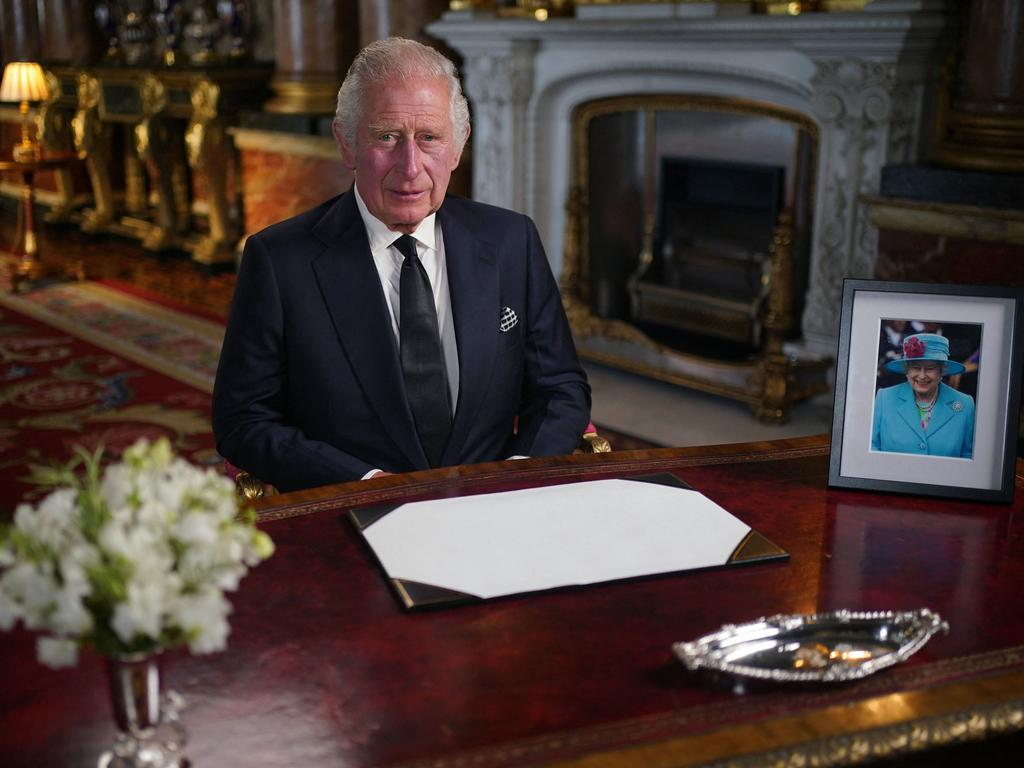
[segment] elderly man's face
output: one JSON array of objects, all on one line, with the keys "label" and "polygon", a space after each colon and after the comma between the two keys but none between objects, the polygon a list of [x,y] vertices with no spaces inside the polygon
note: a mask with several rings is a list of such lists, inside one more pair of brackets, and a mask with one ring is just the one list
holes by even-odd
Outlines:
[{"label": "elderly man's face", "polygon": [[438,209],[443,201],[452,171],[458,166],[461,150],[457,143],[451,118],[448,86],[446,80],[417,77],[406,81],[392,81],[367,90],[355,147],[349,147],[336,126],[335,136],[346,164],[355,171],[355,183],[370,212],[393,230],[411,234],[426,216]]}]

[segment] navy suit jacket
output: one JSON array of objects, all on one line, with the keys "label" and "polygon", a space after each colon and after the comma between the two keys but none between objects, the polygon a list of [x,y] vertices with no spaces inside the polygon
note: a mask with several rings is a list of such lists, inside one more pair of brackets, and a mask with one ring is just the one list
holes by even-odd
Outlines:
[{"label": "navy suit jacket", "polygon": [[[393,473],[428,468],[406,396],[397,344],[355,196],[350,191],[310,211],[270,227],[247,239],[218,368],[213,400],[213,426],[219,452],[232,463],[285,491],[357,479],[376,467]],[[459,393],[450,438],[441,463],[447,465],[493,460],[515,455],[541,456],[571,453],[589,420],[590,390],[578,360],[555,281],[533,222],[521,214],[450,196],[437,211],[443,236],[460,371]],[[520,321],[508,332],[498,330],[504,307],[512,308]]]}]

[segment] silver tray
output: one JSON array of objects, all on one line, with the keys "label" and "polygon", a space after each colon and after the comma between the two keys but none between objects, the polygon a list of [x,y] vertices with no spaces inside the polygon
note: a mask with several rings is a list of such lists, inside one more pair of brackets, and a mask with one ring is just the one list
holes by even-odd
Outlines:
[{"label": "silver tray", "polygon": [[937,614],[925,608],[912,611],[866,612],[841,611],[808,615],[776,615],[740,625],[726,625],[716,632],[690,642],[676,642],[672,647],[675,654],[690,670],[706,669],[737,677],[784,682],[836,682],[860,679],[880,670],[904,661],[917,651],[938,631],[948,632],[948,624]]}]

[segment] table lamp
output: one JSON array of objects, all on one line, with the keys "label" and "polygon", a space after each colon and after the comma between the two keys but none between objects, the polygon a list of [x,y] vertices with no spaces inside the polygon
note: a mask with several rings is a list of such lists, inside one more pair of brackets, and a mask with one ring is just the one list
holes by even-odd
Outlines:
[{"label": "table lamp", "polygon": [[21,142],[15,146],[12,152],[13,159],[17,162],[33,162],[39,158],[39,144],[30,137],[29,102],[46,100],[48,92],[42,68],[38,63],[18,61],[6,64],[0,86],[0,101],[9,102],[20,102],[20,111],[22,127]]}]

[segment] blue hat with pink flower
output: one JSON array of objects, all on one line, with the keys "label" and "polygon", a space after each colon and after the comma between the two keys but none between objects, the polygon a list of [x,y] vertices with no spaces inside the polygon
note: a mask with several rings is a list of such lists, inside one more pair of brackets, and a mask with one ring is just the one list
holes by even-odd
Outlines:
[{"label": "blue hat with pink flower", "polygon": [[949,359],[949,342],[947,338],[939,334],[929,333],[922,333],[909,336],[904,339],[902,347],[903,353],[902,357],[885,363],[885,368],[891,372],[900,373],[906,373],[907,365],[911,362],[937,362],[943,364],[943,375],[954,375],[964,372],[965,368],[963,364]]}]

